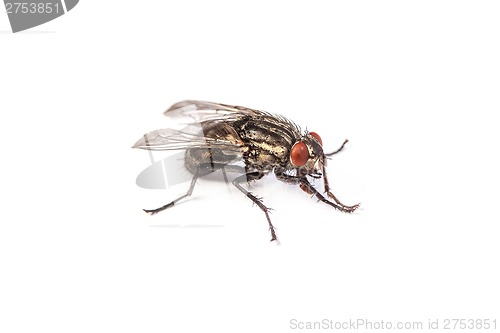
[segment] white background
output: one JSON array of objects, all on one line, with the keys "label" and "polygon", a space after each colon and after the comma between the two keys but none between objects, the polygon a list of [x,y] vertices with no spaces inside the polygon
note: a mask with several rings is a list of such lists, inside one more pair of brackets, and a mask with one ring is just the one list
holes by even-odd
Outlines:
[{"label": "white background", "polygon": [[[290,320],[306,321],[364,319],[375,321],[422,321],[425,328],[429,319],[466,318],[496,318],[500,327],[498,176],[498,113],[500,106],[500,7],[496,1],[313,1],[237,2],[223,1],[185,1],[175,4],[163,1],[81,1],[72,11],[58,19],[20,34],[11,34],[6,14],[0,14],[0,132],[2,161],[0,165],[0,332],[291,332]],[[209,180],[200,180],[191,199],[151,218],[140,209],[158,207],[186,191],[188,183],[163,190],[144,190],[135,185],[135,176],[151,163],[147,152],[129,148],[147,131],[169,126],[161,112],[173,102],[187,98],[237,104],[283,114],[320,135],[327,150],[335,150],[345,137],[351,139],[346,151],[330,160],[329,173],[335,194],[347,204],[361,203],[363,208],[353,215],[342,214],[310,198],[298,188],[282,184],[271,176],[250,186],[271,208],[281,245],[270,243],[264,214],[239,192]]]}]

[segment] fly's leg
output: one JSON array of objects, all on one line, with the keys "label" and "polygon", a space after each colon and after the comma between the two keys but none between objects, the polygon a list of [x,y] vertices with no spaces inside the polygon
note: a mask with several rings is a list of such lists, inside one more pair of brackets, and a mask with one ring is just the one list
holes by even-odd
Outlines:
[{"label": "fly's leg", "polygon": [[241,186],[241,183],[252,180],[257,180],[263,177],[264,173],[256,171],[257,172],[251,172],[240,176],[236,178],[232,181],[232,184],[248,197],[251,200],[264,212],[268,222],[272,238],[271,237],[271,241],[275,241],[277,239],[274,227],[271,222],[270,218],[269,213],[270,208],[267,207],[263,204],[262,199],[255,196],[250,192]]},{"label": "fly's leg", "polygon": [[229,183],[225,169],[223,167],[222,171],[223,177],[226,184],[230,184]]},{"label": "fly's leg", "polygon": [[292,184],[296,184],[300,182],[303,177],[296,176],[290,175],[285,173],[285,169],[277,167],[275,169],[274,167],[274,172],[277,179],[285,183]]},{"label": "fly's leg", "polygon": [[327,156],[331,156],[338,153],[343,149],[345,145],[348,141],[348,139],[346,139],[343,143],[340,148],[335,151],[334,152],[325,154]]},{"label": "fly's leg", "polygon": [[[216,163],[205,163],[198,166],[195,170],[192,181],[187,193],[181,196],[169,203],[165,205],[158,208],[149,210],[143,209],[146,212],[152,215],[156,214],[164,210],[174,206],[177,202],[191,195],[193,191],[195,185],[198,178],[219,169],[223,170],[228,169],[228,171],[237,172],[241,172],[245,169],[241,167],[228,168],[228,166],[224,164]],[[224,174],[225,178],[227,179],[225,172]]]},{"label": "fly's leg", "polygon": [[[323,166],[323,174],[324,188],[325,192],[328,196],[329,197],[334,200],[336,204],[342,207],[347,210],[351,210],[353,211],[359,207],[359,204],[357,204],[352,206],[348,206],[339,201],[334,194],[330,192],[330,188],[328,179],[325,167],[326,167],[326,163],[324,163]],[[334,152],[327,154],[324,155],[329,156],[330,156],[335,154],[341,151],[344,147],[348,140],[346,139],[339,149]]]},{"label": "fly's leg", "polygon": [[335,202],[335,203],[330,201],[317,191],[317,189],[312,186],[306,178],[301,178],[300,181],[300,185],[299,185],[302,190],[307,193],[315,196],[321,201],[331,206],[340,211],[347,213],[351,213],[355,211],[359,206],[359,204],[352,206],[347,206],[340,203]]},{"label": "fly's leg", "polygon": [[356,209],[361,205],[359,203],[351,206],[348,206],[344,204],[337,199],[333,193],[332,194],[329,190],[326,192],[329,198],[330,197],[332,199],[339,205],[346,209],[354,211]]},{"label": "fly's leg", "polygon": [[336,197],[330,190],[328,179],[325,168],[324,164],[323,166],[323,174],[324,188],[325,192],[328,196],[329,197],[335,201],[335,203],[344,208],[349,210],[350,209],[356,210],[359,206],[359,204],[354,205],[352,206],[348,206],[344,204],[338,199]]},{"label": "fly's leg", "polygon": [[193,191],[194,187],[199,176],[199,169],[196,169],[196,172],[194,173],[192,181],[187,193],[181,196],[169,203],[165,205],[158,208],[149,210],[145,209],[142,209],[147,213],[148,213],[152,215],[156,214],[164,210],[174,206],[177,202],[191,195]]},{"label": "fly's leg", "polygon": [[197,167],[194,172],[192,181],[187,193],[181,196],[169,203],[165,205],[158,208],[149,210],[143,209],[146,213],[153,215],[158,213],[164,210],[174,206],[177,202],[191,195],[197,180],[199,177],[207,174],[213,171],[216,166],[220,165],[212,163],[210,164],[203,164]]},{"label": "fly's leg", "polygon": [[221,169],[223,176],[224,180],[228,185],[229,183],[229,179],[228,181],[227,173],[245,174],[246,173],[246,169],[243,167],[236,165],[232,165],[228,164],[230,165],[221,165],[220,169]]},{"label": "fly's leg", "polygon": [[307,179],[308,178],[296,176],[286,174],[275,168],[275,174],[278,180],[291,184],[295,184],[299,183],[299,187],[305,192],[311,195],[315,196],[321,201],[326,203],[343,212],[350,213],[357,209],[359,206],[359,204],[352,206],[347,206],[343,204],[339,201],[329,192],[327,192],[329,196],[331,195],[335,201],[335,203],[331,202],[318,192]]}]

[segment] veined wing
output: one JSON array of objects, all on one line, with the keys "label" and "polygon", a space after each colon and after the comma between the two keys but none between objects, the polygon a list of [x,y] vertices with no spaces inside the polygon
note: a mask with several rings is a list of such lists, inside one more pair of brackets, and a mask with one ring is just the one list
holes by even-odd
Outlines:
[{"label": "veined wing", "polygon": [[171,129],[160,129],[147,133],[132,146],[132,148],[136,148],[161,151],[168,150],[180,150],[192,148],[218,148],[225,151],[238,152],[243,152],[244,148],[239,141],[228,138],[221,138],[207,137],[202,134],[193,134],[186,131]]},{"label": "veined wing", "polygon": [[245,117],[250,117],[282,126],[283,122],[290,130],[300,133],[301,131],[300,127],[292,121],[281,115],[253,109],[242,106],[236,106],[225,104],[205,101],[189,100],[185,100],[174,104],[168,109],[163,114],[168,117],[183,118],[188,118],[187,124],[193,124],[205,122],[223,122],[230,123],[241,119]]},{"label": "veined wing", "polygon": [[181,119],[186,119],[185,128],[181,130],[169,129],[156,130],[147,134],[132,147],[150,150],[176,150],[192,148],[213,148],[217,147],[228,151],[245,152],[244,144],[232,128],[231,123],[246,118],[250,118],[272,124],[279,127],[285,126],[297,136],[300,132],[300,128],[293,122],[282,116],[241,106],[235,106],[219,103],[191,100],[186,100],[174,104],[164,112],[165,116],[174,118],[175,122],[179,123]]},{"label": "veined wing", "polygon": [[185,100],[174,104],[164,112],[164,116],[180,118],[184,117],[188,119],[187,123],[190,124],[205,122],[223,122],[230,123],[241,119],[245,117],[250,117],[282,126],[283,124],[296,133],[301,133],[300,127],[292,121],[281,115],[253,109],[242,106],[236,106],[219,103],[193,100]]},{"label": "veined wing", "polygon": [[266,112],[252,109],[241,106],[234,106],[225,104],[203,101],[189,100],[185,100],[174,104],[164,112],[164,115],[168,117],[190,117],[192,122],[217,121],[224,121],[229,122],[241,119],[242,117],[249,116],[255,117],[256,116],[269,116],[270,114]]}]

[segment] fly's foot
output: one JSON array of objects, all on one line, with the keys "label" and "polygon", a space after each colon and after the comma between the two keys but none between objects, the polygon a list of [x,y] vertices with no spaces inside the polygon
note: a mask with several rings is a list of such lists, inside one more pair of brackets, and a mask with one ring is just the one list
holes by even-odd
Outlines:
[{"label": "fly's foot", "polygon": [[157,209],[150,210],[146,209],[143,209],[143,211],[151,215],[153,215],[159,212],[161,211]]},{"label": "fly's foot", "polygon": [[274,227],[272,226],[270,226],[270,229],[269,227],[272,237],[270,241],[270,242],[277,241],[277,239]]},{"label": "fly's foot", "polygon": [[353,213],[355,210],[359,208],[360,204],[360,203],[357,204],[352,206],[348,206],[342,205],[343,211],[347,213]]},{"label": "fly's foot", "polygon": [[173,206],[174,206],[174,202],[172,202],[156,209],[150,209],[152,210],[144,209],[143,210],[143,211],[151,215],[154,215],[164,210]]},{"label": "fly's foot", "polygon": [[360,205],[360,203],[350,206],[344,204],[339,200],[329,191],[327,191],[327,196],[334,200],[335,203],[340,206],[341,209],[340,210],[347,213],[351,213],[355,211]]}]

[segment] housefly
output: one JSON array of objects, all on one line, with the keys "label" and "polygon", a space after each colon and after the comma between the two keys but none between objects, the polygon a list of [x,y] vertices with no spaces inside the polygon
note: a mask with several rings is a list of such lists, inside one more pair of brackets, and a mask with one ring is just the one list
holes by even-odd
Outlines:
[{"label": "housefly", "polygon": [[[269,215],[270,208],[264,205],[263,200],[243,187],[241,183],[259,180],[272,171],[278,179],[286,183],[297,185],[305,192],[315,197],[320,201],[342,212],[351,213],[358,208],[359,204],[349,206],[341,203],[331,191],[326,172],[327,157],[339,152],[349,140],[345,140],[339,149],[331,153],[324,153],[321,137],[315,132],[301,132],[300,127],[283,116],[244,107],[201,101],[185,100],[172,105],[164,114],[169,117],[189,119],[181,130],[171,129],[161,129],[146,134],[132,147],[154,151],[173,150],[185,150],[184,164],[193,176],[187,193],[156,209],[144,209],[146,213],[155,214],[173,206],[179,201],[191,195],[198,178],[220,169],[227,180],[225,170],[242,169],[241,173],[231,183],[263,211],[268,222],[272,241],[277,239],[275,230]],[[309,178],[316,179],[323,178],[324,186],[324,194],[320,193],[310,182]]]}]

